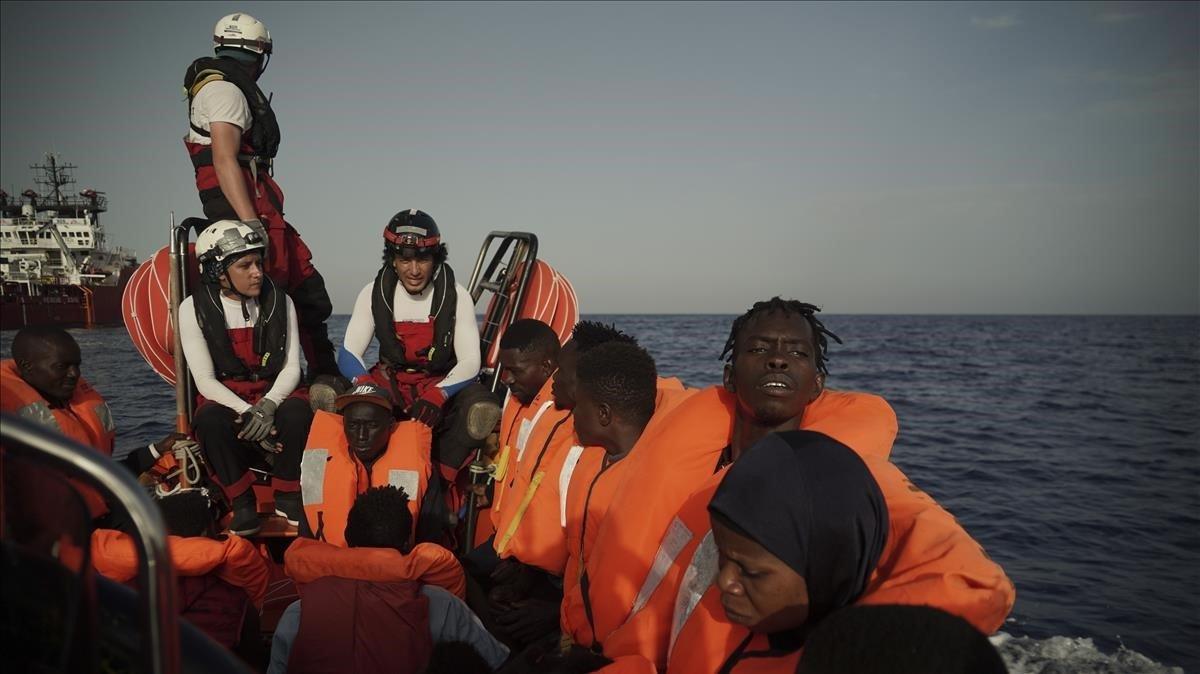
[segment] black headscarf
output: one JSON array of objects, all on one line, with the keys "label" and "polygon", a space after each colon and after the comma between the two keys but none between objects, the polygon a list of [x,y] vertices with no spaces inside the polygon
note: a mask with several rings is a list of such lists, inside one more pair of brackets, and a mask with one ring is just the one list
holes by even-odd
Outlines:
[{"label": "black headscarf", "polygon": [[818,432],[792,431],[769,435],[757,443],[733,464],[708,505],[709,511],[766,549],[806,579],[809,597],[809,618],[799,638],[828,614],[855,601],[862,594],[878,562],[888,536],[888,512],[882,492],[863,460],[846,445]]}]

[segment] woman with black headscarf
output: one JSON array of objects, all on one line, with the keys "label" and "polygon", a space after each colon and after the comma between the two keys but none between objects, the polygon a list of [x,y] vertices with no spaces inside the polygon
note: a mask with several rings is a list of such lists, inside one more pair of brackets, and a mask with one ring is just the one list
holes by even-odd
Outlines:
[{"label": "woman with black headscarf", "polygon": [[740,671],[753,660],[777,660],[752,664],[793,671],[797,654],[809,629],[831,612],[854,602],[864,591],[887,541],[888,515],[884,497],[863,460],[848,447],[824,435],[804,430],[770,435],[732,465],[709,505],[714,541],[719,552],[715,585],[728,620],[749,630],[724,661],[720,672]]},{"label": "woman with black headscarf", "polygon": [[715,552],[711,563],[696,569],[716,579],[694,612],[711,614],[702,622],[726,624],[716,631],[684,630],[672,647],[670,672],[710,669],[718,662],[722,673],[794,671],[806,633],[826,615],[857,600],[867,586],[888,538],[888,510],[881,491],[862,459],[848,447],[823,434],[804,430],[767,435],[733,464],[707,507],[713,524],[712,544],[701,544]]},{"label": "woman with black headscarf", "polygon": [[1011,609],[1015,594],[1004,573],[950,515],[884,458],[862,457],[827,435],[809,431],[793,431],[767,436],[732,464],[708,504],[712,531],[693,556],[677,598],[667,674],[777,672],[793,672],[808,634],[829,614],[851,604],[881,603],[935,606],[966,619],[985,634],[995,630]]}]

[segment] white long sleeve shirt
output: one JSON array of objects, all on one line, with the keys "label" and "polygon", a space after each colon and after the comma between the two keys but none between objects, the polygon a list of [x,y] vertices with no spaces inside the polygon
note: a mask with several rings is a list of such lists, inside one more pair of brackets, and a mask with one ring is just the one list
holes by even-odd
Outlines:
[{"label": "white long sleeve shirt", "polygon": [[[464,287],[456,283],[457,299],[454,345],[456,364],[437,385],[451,395],[457,390],[457,386],[474,378],[479,372],[481,361],[478,327],[470,294]],[[365,371],[371,369],[361,360],[374,336],[375,326],[371,303],[374,283],[370,282],[358,294],[350,321],[347,326],[342,345],[343,355],[352,356]],[[432,304],[433,282],[419,295],[410,295],[404,288],[402,283],[397,283],[393,298],[393,317],[396,322],[410,321],[423,323],[429,321]]]},{"label": "white long sleeve shirt", "polygon": [[[179,313],[181,340],[186,361],[198,392],[207,399],[229,408],[240,415],[252,406],[216,379],[212,356],[196,317],[193,299],[190,295],[181,303]],[[300,380],[299,346],[297,318],[292,301],[286,294],[277,291],[285,301],[287,314],[287,334],[285,352],[285,363],[272,385],[264,396],[278,405],[294,391]],[[241,301],[227,298],[222,293],[220,297],[227,329],[253,328],[258,317],[259,307],[256,299],[248,300],[246,304],[249,315],[248,321],[243,315]],[[202,286],[196,292],[207,292]]]}]

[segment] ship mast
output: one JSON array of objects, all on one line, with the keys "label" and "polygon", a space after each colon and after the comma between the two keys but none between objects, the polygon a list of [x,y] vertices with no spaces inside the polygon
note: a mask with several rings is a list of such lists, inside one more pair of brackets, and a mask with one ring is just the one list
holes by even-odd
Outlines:
[{"label": "ship mast", "polygon": [[35,171],[35,180],[44,199],[34,203],[36,211],[56,211],[61,217],[70,214],[74,217],[86,217],[94,226],[94,240],[96,249],[104,250],[105,236],[98,214],[107,210],[107,201],[105,193],[90,189],[83,190],[77,197],[69,194],[70,189],[63,189],[76,183],[73,172],[77,165],[60,163],[58,157],[52,153],[46,153],[46,163],[28,167]]}]

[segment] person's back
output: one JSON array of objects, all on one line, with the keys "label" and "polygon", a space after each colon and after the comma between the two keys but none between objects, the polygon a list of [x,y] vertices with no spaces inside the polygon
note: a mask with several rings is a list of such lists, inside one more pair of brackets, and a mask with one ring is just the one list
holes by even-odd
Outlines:
[{"label": "person's back", "polygon": [[[255,647],[247,649],[247,658],[261,658],[261,646],[251,642],[257,640],[258,608],[265,598],[270,572],[266,561],[250,542],[237,536],[219,537],[215,535],[216,524],[207,492],[200,489],[188,489],[156,500],[169,534],[168,545],[175,570],[178,594],[177,606],[181,615],[226,648],[238,650],[239,644]],[[92,563],[100,574],[117,582],[130,583],[137,577],[138,556],[133,539],[128,534],[99,528],[92,535]]]},{"label": "person's back", "polygon": [[458,640],[470,642],[494,667],[507,658],[507,650],[490,638],[458,597],[464,590],[462,569],[449,551],[432,544],[411,545],[412,518],[403,492],[393,486],[373,487],[358,497],[348,516],[345,533],[348,549],[302,538],[294,543],[285,556],[285,570],[297,583],[301,599],[284,611],[273,639],[270,672],[421,672],[429,660],[435,643]]}]

